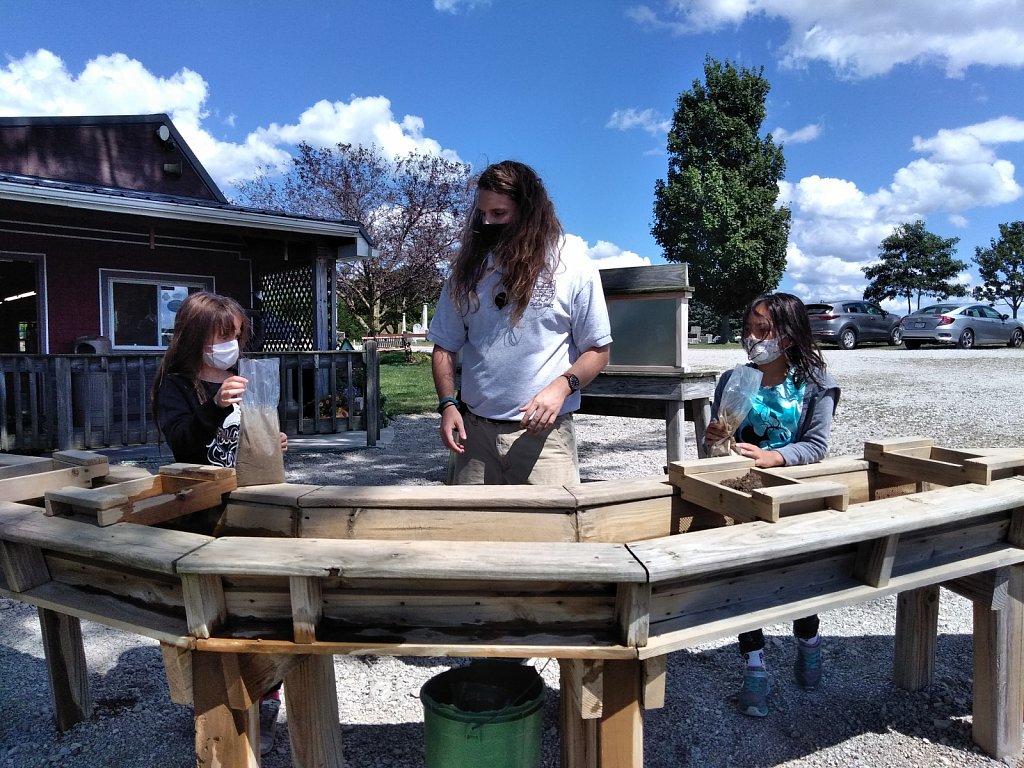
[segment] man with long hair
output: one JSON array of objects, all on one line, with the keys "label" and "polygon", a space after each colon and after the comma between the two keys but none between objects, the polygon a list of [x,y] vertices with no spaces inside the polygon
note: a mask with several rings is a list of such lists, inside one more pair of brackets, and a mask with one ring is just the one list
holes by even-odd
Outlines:
[{"label": "man with long hair", "polygon": [[[427,335],[434,344],[432,370],[439,401],[441,441],[455,454],[454,482],[458,484],[570,484],[580,482],[572,412],[580,407],[580,391],[607,365],[611,340],[610,324],[597,268],[585,255],[571,254],[564,246],[563,230],[542,181],[533,169],[519,162],[505,161],[488,166],[476,180],[475,204],[466,221],[459,250]],[[456,390],[457,356],[462,352],[461,391]]]}]

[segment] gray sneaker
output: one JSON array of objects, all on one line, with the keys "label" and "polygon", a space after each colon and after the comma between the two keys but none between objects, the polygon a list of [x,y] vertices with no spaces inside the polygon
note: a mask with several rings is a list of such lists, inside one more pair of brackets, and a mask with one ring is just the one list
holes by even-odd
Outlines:
[{"label": "gray sneaker", "polygon": [[798,639],[797,644],[797,651],[794,669],[796,683],[806,689],[816,689],[820,683],[822,674],[821,643],[820,639],[814,646],[808,646]]},{"label": "gray sneaker", "polygon": [[744,673],[742,687],[738,697],[738,706],[741,713],[756,717],[764,717],[768,715],[767,697],[769,690],[769,679],[768,674],[764,668],[758,668],[746,667]]},{"label": "gray sneaker", "polygon": [[281,705],[280,697],[264,697],[259,704],[260,748],[261,757],[267,754],[274,748],[278,719],[278,715]]}]

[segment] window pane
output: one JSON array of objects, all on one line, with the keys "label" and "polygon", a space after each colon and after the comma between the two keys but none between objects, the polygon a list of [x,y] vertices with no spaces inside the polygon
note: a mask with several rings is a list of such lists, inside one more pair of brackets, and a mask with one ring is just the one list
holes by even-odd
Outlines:
[{"label": "window pane", "polygon": [[113,342],[115,346],[140,346],[153,347],[159,344],[157,333],[157,293],[156,286],[136,283],[114,282],[112,286],[114,327],[114,338]]},{"label": "window pane", "polygon": [[188,286],[160,285],[160,303],[159,320],[160,344],[165,347],[169,345],[172,337],[176,314],[181,303],[190,293],[200,290],[198,287]]}]

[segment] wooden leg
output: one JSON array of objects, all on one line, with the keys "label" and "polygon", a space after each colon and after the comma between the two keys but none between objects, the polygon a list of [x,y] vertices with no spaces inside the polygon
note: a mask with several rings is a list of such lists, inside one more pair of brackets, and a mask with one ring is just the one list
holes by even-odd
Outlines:
[{"label": "wooden leg", "polygon": [[691,401],[691,412],[694,425],[697,458],[707,458],[707,448],[704,441],[706,428],[710,420],[710,398],[701,398]]},{"label": "wooden leg", "polygon": [[604,695],[603,712],[599,728],[599,749],[598,764],[600,768],[643,768],[643,740],[642,713],[640,704],[642,671],[639,659],[629,660],[604,660]]},{"label": "wooden leg", "polygon": [[972,734],[975,742],[991,756],[1007,764],[1014,764],[1021,751],[1022,743],[1022,675],[1024,671],[1024,653],[1022,649],[1024,616],[1024,566],[1017,565],[1007,568],[1007,599],[1002,609],[994,610],[988,605],[975,601],[973,610],[974,628],[974,676]]},{"label": "wooden leg", "polygon": [[665,407],[666,419],[667,457],[668,462],[682,461],[685,457],[685,411],[683,401],[666,401]]},{"label": "wooden leg", "polygon": [[588,686],[584,684],[587,662],[571,659],[560,659],[560,707],[562,768],[597,768],[598,720],[593,718],[584,719],[583,700]]},{"label": "wooden leg", "polygon": [[80,619],[39,607],[38,612],[57,728],[63,732],[89,717],[93,708],[88,682],[88,674],[80,623]]},{"label": "wooden leg", "polygon": [[195,743],[198,768],[258,768],[259,761],[257,753],[259,704],[258,697],[246,699],[247,705],[243,708],[232,708],[228,700],[242,684],[239,673],[239,658],[234,654],[194,652],[192,656],[193,690],[195,713]]},{"label": "wooden leg", "polygon": [[341,727],[339,722],[337,693],[333,657],[329,655],[309,655],[289,670],[284,679],[286,705],[288,717],[288,729],[294,768],[342,768],[343,764]]},{"label": "wooden leg", "polygon": [[921,690],[933,681],[938,622],[939,588],[936,584],[900,593],[897,598],[897,611],[895,636],[894,683],[897,687],[912,691]]}]

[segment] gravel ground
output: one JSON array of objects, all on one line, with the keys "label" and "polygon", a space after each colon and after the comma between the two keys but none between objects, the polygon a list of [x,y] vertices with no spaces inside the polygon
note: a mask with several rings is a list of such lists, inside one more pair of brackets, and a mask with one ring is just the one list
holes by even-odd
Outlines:
[{"label": "gravel ground", "polygon": [[[896,599],[888,598],[822,615],[826,682],[817,692],[799,691],[790,679],[793,655],[788,626],[767,627],[769,670],[774,674],[770,716],[758,720],[733,713],[733,700],[741,665],[731,638],[675,653],[669,658],[666,706],[645,714],[645,764],[650,768],[785,766],[789,768],[945,766],[964,767],[1002,766],[976,750],[971,740],[971,603],[943,590],[934,685],[910,694],[890,684]],[[0,597],[0,767],[183,768],[194,765],[192,709],[170,703],[156,643],[98,625],[82,622],[96,714],[63,735],[55,732],[35,610]],[[919,350],[875,348],[850,352],[826,351],[827,360],[843,391],[832,440],[832,455],[860,454],[864,440],[924,434],[949,447],[1006,447],[1019,445],[1024,354],[1021,350]],[[423,765],[423,710],[417,694],[423,682],[460,660],[375,657],[335,657],[346,764],[355,768],[415,768]],[[384,447],[331,453],[288,453],[286,469],[289,482],[322,484],[441,484],[446,460],[436,434],[437,416],[397,418],[392,441]],[[578,421],[582,474],[588,480],[656,474],[664,467],[664,425],[656,421],[580,416]],[[559,766],[556,663],[537,662],[548,685],[541,768]],[[720,371],[741,361],[739,351],[697,349],[690,356],[694,368]],[[280,735],[263,768],[284,768],[291,764],[287,739]],[[168,461],[155,456],[143,463],[153,468]],[[286,728],[287,692],[281,718]]]}]

